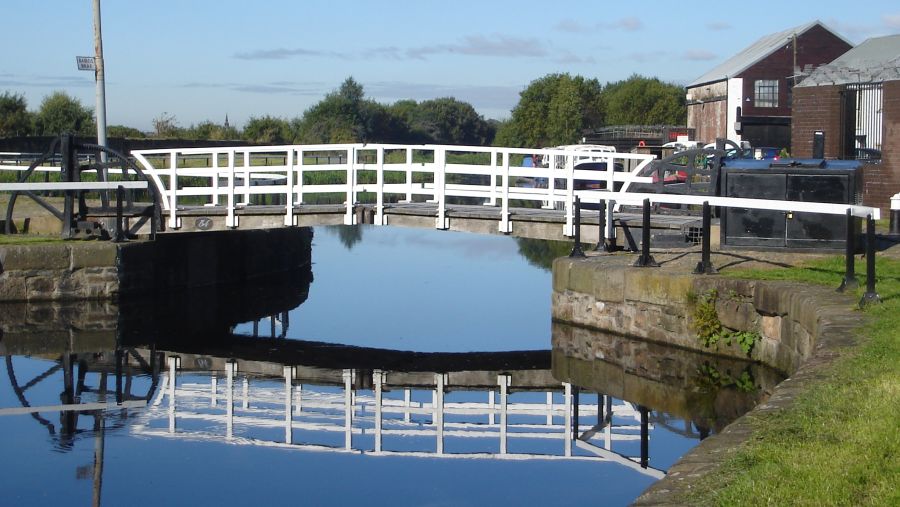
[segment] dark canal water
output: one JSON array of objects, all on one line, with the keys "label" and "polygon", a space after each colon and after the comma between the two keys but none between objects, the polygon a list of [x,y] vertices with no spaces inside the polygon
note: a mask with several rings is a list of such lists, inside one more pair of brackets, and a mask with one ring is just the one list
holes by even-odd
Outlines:
[{"label": "dark canal water", "polygon": [[[757,367],[551,323],[549,260],[565,251],[547,242],[403,228],[333,228],[315,229],[311,269],[259,286],[200,292],[167,301],[80,304],[64,306],[10,305],[0,308],[0,347],[5,371],[0,377],[0,488],[2,505],[233,505],[283,502],[311,505],[624,505],[632,501],[687,450],[749,408],[780,379]],[[586,341],[603,343],[603,362],[583,350]]]}]

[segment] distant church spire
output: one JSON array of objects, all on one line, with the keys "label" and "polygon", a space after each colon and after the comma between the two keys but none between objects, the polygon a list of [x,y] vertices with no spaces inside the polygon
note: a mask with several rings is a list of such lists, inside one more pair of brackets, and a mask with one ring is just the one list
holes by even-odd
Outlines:
[{"label": "distant church spire", "polygon": [[228,129],[230,125],[229,124],[228,116],[226,112],[225,120],[224,125],[225,130],[226,129]]}]

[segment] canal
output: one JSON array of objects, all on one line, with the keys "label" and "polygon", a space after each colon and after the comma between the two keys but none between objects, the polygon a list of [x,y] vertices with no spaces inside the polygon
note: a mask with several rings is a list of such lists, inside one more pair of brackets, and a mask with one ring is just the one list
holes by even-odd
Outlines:
[{"label": "canal", "polygon": [[628,504],[691,447],[750,408],[781,379],[758,366],[691,353],[620,336],[605,336],[550,321],[551,259],[565,252],[565,246],[506,237],[389,227],[316,227],[313,238],[311,269],[265,282],[264,286],[193,292],[176,298],[107,303],[83,302],[66,305],[5,305],[0,316],[0,347],[6,372],[0,378],[0,435],[3,505],[227,504],[284,501],[316,505],[339,505]]}]

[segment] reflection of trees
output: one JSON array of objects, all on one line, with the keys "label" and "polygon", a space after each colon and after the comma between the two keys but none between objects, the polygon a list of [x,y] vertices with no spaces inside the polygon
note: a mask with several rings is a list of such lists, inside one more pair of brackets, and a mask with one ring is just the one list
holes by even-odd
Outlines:
[{"label": "reflection of trees", "polygon": [[361,241],[362,241],[362,229],[360,225],[338,225],[334,226],[326,226],[327,230],[336,233],[340,241],[348,250],[352,250],[353,246]]},{"label": "reflection of trees", "polygon": [[518,252],[532,265],[550,272],[553,260],[556,258],[568,255],[572,248],[572,244],[565,241],[558,241],[542,240],[523,238],[515,238],[518,248]]}]

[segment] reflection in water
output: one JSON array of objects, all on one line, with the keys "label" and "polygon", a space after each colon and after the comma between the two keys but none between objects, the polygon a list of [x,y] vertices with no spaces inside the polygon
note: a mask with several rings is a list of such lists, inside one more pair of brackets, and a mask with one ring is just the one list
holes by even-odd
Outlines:
[{"label": "reflection in water", "polygon": [[686,435],[693,435],[689,426],[696,427],[698,436],[703,439],[712,431],[717,432],[767,398],[784,376],[771,369],[755,363],[709,355],[638,339],[604,333],[559,323],[553,323],[553,373],[556,378],[644,405],[686,421]]},{"label": "reflection in water", "polygon": [[547,271],[551,270],[553,260],[560,257],[568,256],[572,249],[572,242],[562,241],[540,240],[516,237],[515,240],[518,247],[518,253],[531,265]]},{"label": "reflection in water", "polygon": [[[297,475],[324,483],[321,494],[312,503],[371,500],[372,488],[390,488],[401,475],[423,492],[415,501],[391,489],[391,503],[425,503],[441,497],[451,503],[509,503],[515,493],[532,502],[569,504],[585,497],[567,485],[577,476],[604,484],[610,503],[629,503],[697,440],[725,425],[778,381],[767,372],[634,340],[596,338],[578,330],[553,325],[553,350],[547,350],[545,331],[538,351],[516,331],[500,333],[485,325],[473,309],[439,313],[445,319],[470,322],[478,349],[496,352],[452,352],[435,318],[415,330],[432,343],[413,347],[366,347],[297,339],[310,331],[313,318],[297,310],[316,303],[309,269],[248,286],[175,294],[170,297],[112,303],[84,302],[64,306],[4,305],[0,314],[0,347],[9,380],[0,384],[0,435],[13,436],[16,446],[5,440],[6,474],[17,484],[9,503],[41,502],[44,483],[30,484],[14,460],[44,471],[63,487],[72,462],[53,458],[62,455],[75,457],[76,478],[91,479],[94,504],[99,506],[102,488],[113,503],[134,493],[121,474],[152,477],[159,484],[177,489],[183,475],[188,488],[210,474],[214,480],[235,472],[227,466],[248,462],[240,471],[248,482],[294,481]],[[341,288],[351,307],[336,305],[319,320],[359,319],[368,302],[345,287]],[[387,335],[398,330],[397,312],[384,312],[380,319],[364,320],[362,329]],[[349,476],[361,484],[359,492],[337,488],[334,477]],[[267,449],[302,451],[280,467],[270,465],[281,458]],[[446,262],[458,254],[441,257],[443,276],[457,277],[461,267]],[[502,478],[519,484],[500,499],[492,496]],[[316,286],[333,282],[334,271],[316,270]],[[529,481],[519,478],[533,464],[542,464]],[[434,242],[433,257],[446,253],[445,243]],[[439,493],[430,490],[443,479],[452,485]],[[539,312],[525,304],[515,308],[524,315]],[[485,250],[480,242],[469,250],[481,256]],[[464,267],[480,257],[459,258]],[[474,485],[482,476],[490,478],[480,488]],[[748,400],[737,395],[741,390],[751,391]],[[354,255],[369,251],[357,244]],[[46,441],[55,452],[48,457]],[[482,463],[500,464],[487,470]]]}]

